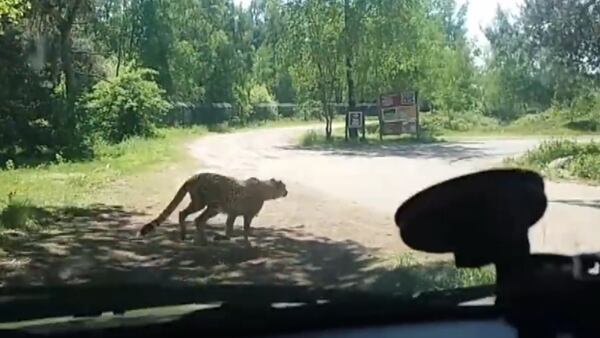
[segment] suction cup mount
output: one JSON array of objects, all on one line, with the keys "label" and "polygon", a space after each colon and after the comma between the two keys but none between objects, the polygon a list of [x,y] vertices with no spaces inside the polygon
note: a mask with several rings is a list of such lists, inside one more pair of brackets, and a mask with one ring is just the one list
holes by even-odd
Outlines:
[{"label": "suction cup mount", "polygon": [[547,200],[544,190],[544,182],[540,175],[532,171],[517,169],[496,169],[483,171],[454,178],[435,185],[416,194],[399,207],[395,215],[395,221],[400,230],[401,239],[413,249],[430,253],[454,253],[455,265],[460,268],[468,268],[479,267],[493,263],[496,267],[497,286],[511,276],[518,275],[527,268],[527,263],[531,257],[528,231],[543,215],[547,207]]},{"label": "suction cup mount", "polygon": [[528,229],[541,218],[547,207],[543,179],[535,172],[517,169],[495,169],[470,174],[452,179],[433,186],[416,194],[399,207],[395,215],[395,221],[399,228],[402,240],[412,249],[433,253],[454,253],[457,267],[477,267],[496,262],[511,261],[529,255]]}]

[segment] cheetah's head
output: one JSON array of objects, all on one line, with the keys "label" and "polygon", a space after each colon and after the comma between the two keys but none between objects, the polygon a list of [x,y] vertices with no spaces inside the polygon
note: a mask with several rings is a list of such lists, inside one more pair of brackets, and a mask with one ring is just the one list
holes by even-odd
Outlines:
[{"label": "cheetah's head", "polygon": [[269,184],[272,188],[271,193],[272,191],[272,198],[275,199],[279,198],[286,197],[288,193],[285,183],[284,183],[280,180],[279,180],[272,178],[269,180]]}]

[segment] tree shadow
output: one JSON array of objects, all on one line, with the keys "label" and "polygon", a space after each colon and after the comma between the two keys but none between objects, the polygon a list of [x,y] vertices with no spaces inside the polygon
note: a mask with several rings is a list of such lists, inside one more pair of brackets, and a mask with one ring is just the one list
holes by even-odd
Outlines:
[{"label": "tree shadow", "polygon": [[[232,239],[227,241],[212,241],[206,246],[196,246],[191,238],[183,242],[178,241],[178,226],[173,223],[164,224],[157,232],[144,239],[134,237],[139,227],[148,217],[142,213],[125,210],[119,206],[96,205],[89,208],[53,209],[56,222],[50,231],[17,238],[3,244],[5,255],[0,261],[0,283],[4,286],[55,286],[75,284],[170,284],[174,283],[221,284],[302,285],[324,288],[350,288],[381,292],[407,292],[422,291],[434,288],[461,286],[461,279],[449,262],[445,262],[426,265],[412,264],[408,266],[399,265],[393,268],[383,266],[377,251],[350,240],[339,241],[314,235],[299,228],[270,225],[253,227],[250,246],[242,240],[242,229],[236,228]],[[211,240],[224,233],[224,224],[213,224],[207,228],[207,234]]]},{"label": "tree shadow", "polygon": [[279,149],[286,150],[290,150],[315,151],[325,155],[349,157],[367,157],[371,158],[384,157],[401,157],[417,159],[429,159],[434,158],[457,161],[485,157],[489,155],[485,150],[474,147],[481,142],[463,142],[459,143],[447,142],[417,143],[408,143],[404,142],[396,143],[391,142],[380,144],[357,144],[353,146],[344,146],[338,147],[334,145],[314,145],[310,146],[294,145],[280,146]]},{"label": "tree shadow", "polygon": [[600,209],[600,200],[593,200],[575,199],[571,199],[569,200],[552,200],[548,202],[553,203],[559,203],[582,207],[595,208]]}]

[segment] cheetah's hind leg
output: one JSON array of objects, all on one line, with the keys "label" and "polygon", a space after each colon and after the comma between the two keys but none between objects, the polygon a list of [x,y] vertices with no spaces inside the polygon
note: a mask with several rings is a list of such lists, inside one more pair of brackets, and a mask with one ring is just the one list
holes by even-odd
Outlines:
[{"label": "cheetah's hind leg", "polygon": [[179,213],[180,240],[184,242],[186,235],[186,219],[188,216],[205,208],[206,204],[199,198],[192,195],[192,197],[189,205]]}]

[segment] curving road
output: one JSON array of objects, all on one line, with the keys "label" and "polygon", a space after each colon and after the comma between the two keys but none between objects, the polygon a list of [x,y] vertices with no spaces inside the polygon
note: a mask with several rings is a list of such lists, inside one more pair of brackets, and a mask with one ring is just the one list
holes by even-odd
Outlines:
[{"label": "curving road", "polygon": [[[309,128],[320,128],[320,126],[300,127],[261,130],[212,136],[201,139],[189,145],[189,150],[201,163],[203,171],[213,170],[241,177],[255,176],[263,178],[274,177],[282,179],[291,186],[290,194],[297,190],[310,191],[315,198],[326,199],[328,203],[321,212],[330,212],[332,217],[340,218],[338,227],[344,227],[344,216],[350,218],[357,217],[349,212],[342,214],[333,212],[342,206],[368,211],[381,217],[378,228],[364,231],[374,231],[373,235],[363,234],[366,242],[377,242],[375,232],[395,239],[381,240],[382,245],[398,245],[396,231],[391,218],[400,203],[421,189],[445,179],[480,169],[493,167],[505,157],[519,154],[536,145],[541,140],[531,139],[476,140],[434,144],[385,146],[369,150],[305,150],[295,145],[298,136]],[[530,232],[533,251],[571,254],[591,250],[600,251],[600,188],[578,184],[547,182],[546,191],[551,202],[545,216]],[[303,211],[307,215],[317,211],[308,209]],[[360,229],[339,229],[351,233]]]}]

